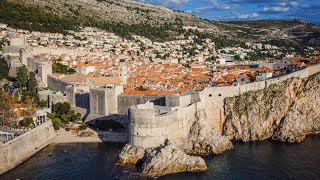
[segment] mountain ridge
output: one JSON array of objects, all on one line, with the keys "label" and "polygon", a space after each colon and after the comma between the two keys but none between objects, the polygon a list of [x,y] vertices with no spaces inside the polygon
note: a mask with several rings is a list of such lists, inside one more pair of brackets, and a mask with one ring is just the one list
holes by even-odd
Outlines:
[{"label": "mountain ridge", "polygon": [[[312,24],[297,20],[268,20],[246,21],[233,21],[227,22],[206,20],[187,13],[171,10],[167,8],[134,1],[124,0],[32,0],[23,0],[19,1],[11,0],[0,0],[10,6],[14,9],[14,5],[25,9],[19,11],[40,11],[38,13],[50,14],[47,16],[54,16],[56,22],[51,22],[52,17],[42,20],[45,22],[37,22],[42,17],[37,17],[31,20],[24,16],[28,16],[22,12],[15,12],[5,11],[9,16],[20,15],[16,20],[19,23],[10,23],[15,26],[23,24],[25,26],[39,26],[35,30],[41,31],[58,29],[54,26],[59,26],[59,32],[66,28],[75,29],[80,26],[92,26],[112,31],[123,37],[127,37],[133,34],[141,35],[156,41],[164,41],[171,40],[180,35],[186,32],[185,27],[198,27],[198,30],[205,33],[205,37],[217,38],[242,42],[260,42],[280,45],[291,46],[297,49],[302,49],[308,46],[317,48],[320,44],[320,27]],[[4,22],[11,22],[10,20],[0,16],[0,21]],[[58,21],[66,21],[66,25],[61,27],[62,23]],[[51,25],[51,28],[47,28],[47,24]],[[43,16],[41,15],[31,15],[31,17],[36,16]],[[26,29],[31,29],[34,27],[30,27]],[[5,7],[1,7],[0,11]]]}]

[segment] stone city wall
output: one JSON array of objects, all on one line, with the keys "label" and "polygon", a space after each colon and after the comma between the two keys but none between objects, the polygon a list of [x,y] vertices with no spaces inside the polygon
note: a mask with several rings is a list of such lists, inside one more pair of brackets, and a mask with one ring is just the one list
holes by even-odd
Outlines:
[{"label": "stone city wall", "polygon": [[261,90],[271,85],[272,84],[281,82],[293,77],[305,78],[314,74],[320,72],[320,65],[314,65],[303,70],[296,72],[274,79],[247,84],[239,86],[213,87],[206,88],[198,93],[200,101],[197,101],[197,98],[192,98],[188,95],[178,97],[179,106],[173,107],[153,105],[150,107],[150,103],[146,105],[141,96],[136,98],[135,103],[140,102],[142,104],[130,107],[129,112],[130,134],[129,144],[130,143],[137,146],[146,147],[155,147],[163,143],[168,138],[179,145],[185,140],[190,130],[193,121],[196,117],[197,110],[204,109],[210,126],[217,129],[222,133],[222,129],[225,117],[224,116],[224,98],[236,96],[247,92]]},{"label": "stone city wall", "polygon": [[128,115],[128,109],[132,106],[134,106],[140,104],[144,104],[148,102],[152,102],[155,104],[154,105],[166,107],[170,107],[187,106],[196,102],[200,101],[200,98],[198,93],[191,93],[193,94],[181,95],[159,95],[155,96],[149,95],[122,95],[118,96],[118,110],[119,114],[124,115]]},{"label": "stone city wall", "polygon": [[166,106],[166,100],[165,96],[157,96],[139,95],[119,95],[118,98],[118,113],[121,115],[128,115],[128,109],[132,106],[140,104],[144,104],[149,101],[150,102],[154,102],[154,104],[164,106]]},{"label": "stone city wall", "polygon": [[72,85],[77,83],[66,82],[61,80],[53,75],[48,75],[47,80],[48,87],[54,90],[60,91],[63,92],[65,91],[67,86]]},{"label": "stone city wall", "polygon": [[10,170],[26,160],[27,159],[45,147],[50,143],[53,138],[55,138],[56,134],[53,128],[51,120],[44,123],[12,140],[7,142],[0,146],[0,175]]},{"label": "stone city wall", "polygon": [[105,116],[113,114],[119,114],[118,111],[118,96],[123,93],[123,86],[115,86],[111,87],[107,87],[97,88],[90,89],[90,113],[99,114],[97,115]]},{"label": "stone city wall", "polygon": [[71,56],[83,56],[89,53],[88,51],[82,50],[78,50],[62,48],[43,47],[42,47],[33,47],[31,53],[34,55],[42,54],[57,55],[63,55],[63,54]]},{"label": "stone city wall", "polygon": [[153,105],[150,107],[142,107],[144,106],[148,106],[148,104],[140,105],[136,106],[132,106],[129,111],[130,126],[130,137],[129,142],[134,145],[147,148],[152,147],[156,147],[164,143],[165,139],[169,139],[173,142],[179,146],[183,145],[188,135],[196,113],[197,108],[195,103],[186,107],[182,107],[173,111],[160,112],[155,109]]},{"label": "stone city wall", "polygon": [[305,69],[295,72],[289,74],[281,77],[268,80],[251,83],[239,86],[216,87],[212,87],[206,88],[200,92],[200,97],[201,101],[198,104],[198,108],[203,108],[207,114],[207,118],[211,126],[217,129],[222,133],[222,126],[224,122],[224,101],[225,97],[231,97],[240,95],[247,92],[261,90],[273,84],[281,82],[294,77],[305,78],[317,73],[320,72],[320,64],[316,64],[318,65],[311,66]]}]

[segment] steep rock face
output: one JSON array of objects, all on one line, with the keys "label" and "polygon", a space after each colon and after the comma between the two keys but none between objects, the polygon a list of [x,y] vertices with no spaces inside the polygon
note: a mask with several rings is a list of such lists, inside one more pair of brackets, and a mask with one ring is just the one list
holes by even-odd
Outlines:
[{"label": "steep rock face", "polygon": [[267,139],[273,137],[272,139],[290,142],[298,142],[302,140],[306,134],[316,133],[319,129],[319,102],[318,98],[320,89],[319,86],[319,74],[302,80],[298,78],[292,78],[280,83],[272,85],[263,90],[247,93],[240,96],[225,99],[225,117],[224,130],[223,134],[230,137],[231,139],[243,141],[243,142]]},{"label": "steep rock face", "polygon": [[310,77],[306,80],[294,105],[288,112],[279,126],[276,130],[272,138],[274,140],[278,140],[280,141],[293,143],[294,142],[300,142],[304,139],[306,135],[311,134],[316,134],[320,132],[320,75]]},{"label": "steep rock face", "polygon": [[200,110],[197,112],[197,116],[191,128],[190,133],[188,137],[188,142],[185,147],[185,151],[189,154],[194,154],[192,155],[201,154],[219,154],[225,151],[234,147],[228,138],[219,134],[217,130],[210,127],[207,120],[206,114],[204,110]]},{"label": "steep rock face", "polygon": [[142,167],[142,175],[152,177],[182,172],[193,172],[206,171],[207,167],[205,161],[200,157],[187,155],[181,150],[177,148],[169,142],[165,145],[154,149],[150,152],[146,153]]},{"label": "steep rock face", "polygon": [[138,147],[128,144],[126,144],[123,148],[119,155],[119,159],[117,163],[117,164],[121,166],[130,165],[136,165],[140,159],[141,160],[144,156],[145,152],[145,149],[140,147]]}]

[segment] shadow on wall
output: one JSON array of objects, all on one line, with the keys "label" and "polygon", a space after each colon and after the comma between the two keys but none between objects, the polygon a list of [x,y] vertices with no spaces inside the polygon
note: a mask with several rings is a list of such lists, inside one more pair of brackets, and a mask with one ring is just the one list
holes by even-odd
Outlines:
[{"label": "shadow on wall", "polygon": [[97,118],[87,122],[88,126],[98,134],[99,139],[103,142],[113,142],[128,143],[129,139],[128,118],[127,116],[123,116],[114,114],[112,115]]},{"label": "shadow on wall", "polygon": [[[129,123],[128,118],[128,116],[115,114],[110,115],[96,118],[85,122],[90,126],[94,128],[93,129],[99,128],[102,130],[104,129],[109,131],[109,125],[111,125],[110,129],[114,130],[121,132],[128,132]],[[114,127],[114,129],[112,129],[112,125],[116,125]],[[108,128],[108,129],[106,129],[104,128]],[[104,127],[105,126],[107,127]]]}]

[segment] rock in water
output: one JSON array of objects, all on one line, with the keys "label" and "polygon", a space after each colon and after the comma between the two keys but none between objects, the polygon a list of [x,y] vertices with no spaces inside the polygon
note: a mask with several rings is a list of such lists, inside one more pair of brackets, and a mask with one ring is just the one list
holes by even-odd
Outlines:
[{"label": "rock in water", "polygon": [[197,113],[197,115],[196,119],[191,128],[190,133],[188,137],[188,143],[186,144],[185,151],[189,154],[195,155],[198,154],[219,154],[225,151],[226,150],[233,148],[233,146],[229,139],[227,137],[220,135],[216,129],[210,127],[207,120],[206,114],[204,110],[200,109]]},{"label": "rock in water", "polygon": [[205,161],[200,157],[187,155],[181,150],[177,148],[169,142],[167,142],[166,145],[156,148],[149,152],[147,152],[144,158],[144,162],[142,166],[142,174],[145,176],[153,177],[182,172],[193,172],[206,171],[207,167]]},{"label": "rock in water", "polygon": [[304,139],[306,135],[311,134],[315,134],[320,132],[320,75],[315,76],[310,76],[299,91],[299,95],[294,105],[283,119],[281,123],[273,135],[272,139],[275,140],[292,143],[296,142],[300,142]]},{"label": "rock in water", "polygon": [[117,163],[117,164],[121,166],[130,165],[136,165],[140,159],[141,160],[144,156],[145,152],[145,149],[140,147],[138,147],[128,144],[126,144],[123,148],[119,155],[119,159]]}]

